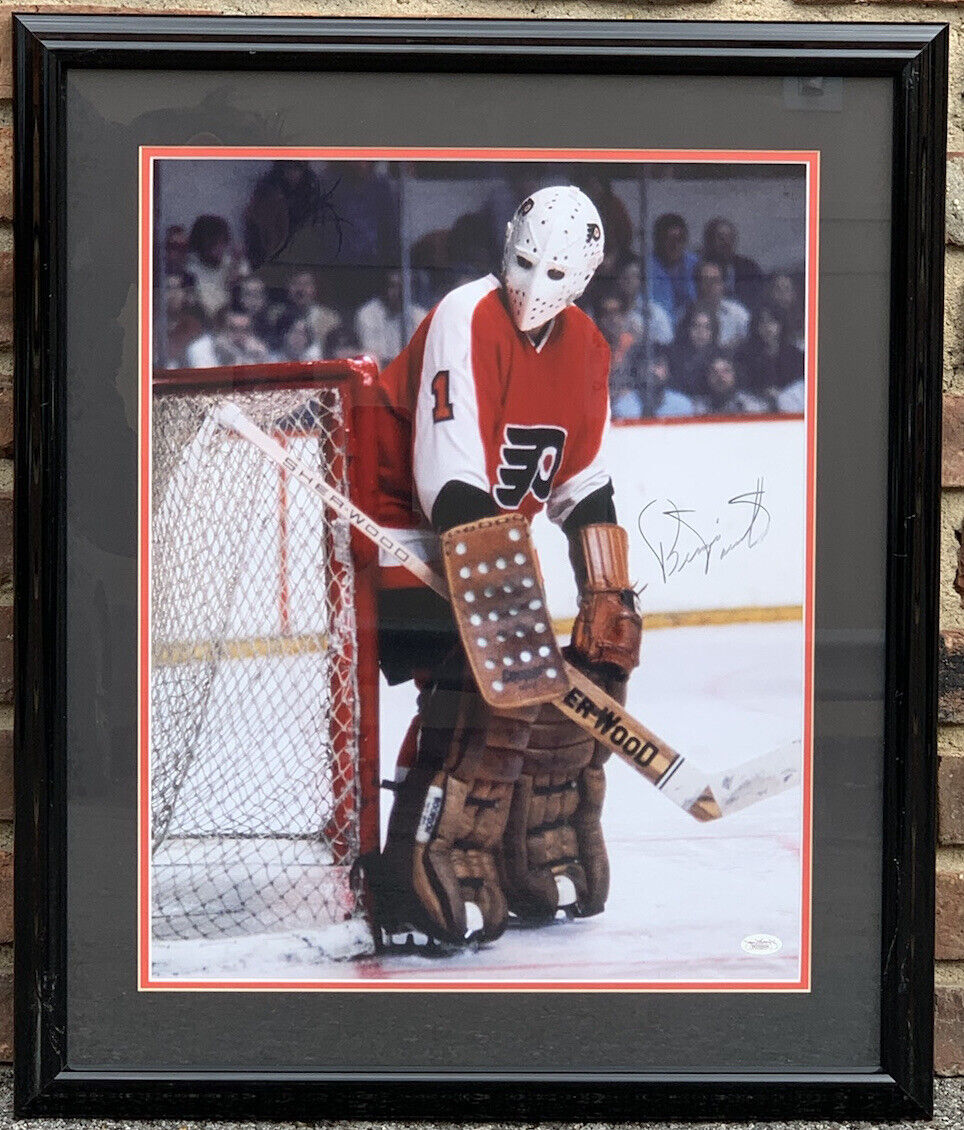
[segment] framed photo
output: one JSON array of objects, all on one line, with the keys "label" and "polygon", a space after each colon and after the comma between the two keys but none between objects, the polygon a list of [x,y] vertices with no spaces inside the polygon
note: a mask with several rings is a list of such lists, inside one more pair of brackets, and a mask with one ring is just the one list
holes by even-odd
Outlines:
[{"label": "framed photo", "polygon": [[946,36],[943,26],[404,21],[33,16],[16,18],[17,86],[17,1102],[20,1113],[581,1118],[927,1115],[931,1102],[934,734]]}]

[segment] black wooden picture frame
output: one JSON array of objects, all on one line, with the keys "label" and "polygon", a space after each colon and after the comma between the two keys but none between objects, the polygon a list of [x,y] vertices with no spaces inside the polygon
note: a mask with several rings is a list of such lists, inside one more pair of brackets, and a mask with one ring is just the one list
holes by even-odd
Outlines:
[{"label": "black wooden picture frame", "polygon": [[[932,1106],[932,1031],[936,744],[937,561],[939,504],[947,31],[943,25],[272,19],[16,16],[16,655],[16,1106],[21,1116],[336,1117],[476,1120],[823,1117],[877,1119],[928,1116]],[[67,859],[66,556],[66,259],[67,121],[64,83],[72,68],[454,72],[560,74],[877,77],[893,84],[889,482],[887,495],[886,718],[883,830],[880,1066],[864,1073],[534,1073],[522,1069],[506,1074],[117,1071],[72,1070],[69,1063],[70,1017],[66,1007]]]}]

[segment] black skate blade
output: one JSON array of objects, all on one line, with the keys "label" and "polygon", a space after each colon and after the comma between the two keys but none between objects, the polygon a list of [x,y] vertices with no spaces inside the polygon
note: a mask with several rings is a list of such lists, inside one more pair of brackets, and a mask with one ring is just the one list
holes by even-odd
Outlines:
[{"label": "black skate blade", "polygon": [[479,948],[479,943],[470,939],[463,945],[458,945],[432,937],[413,927],[404,927],[380,928],[381,942],[378,952],[404,956],[417,956],[432,959],[447,958]]},{"label": "black skate blade", "polygon": [[547,913],[543,916],[519,916],[511,911],[509,915],[507,929],[513,931],[520,931],[537,930],[576,921],[579,919],[575,906],[561,907],[551,914]]}]

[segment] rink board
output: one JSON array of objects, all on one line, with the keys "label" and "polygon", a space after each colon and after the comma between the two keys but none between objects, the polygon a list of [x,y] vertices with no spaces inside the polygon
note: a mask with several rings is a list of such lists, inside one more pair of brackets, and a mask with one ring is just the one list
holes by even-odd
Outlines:
[{"label": "rink board", "polygon": [[[628,530],[630,542],[630,574],[641,589],[645,613],[801,607],[805,596],[806,424],[801,417],[713,422],[694,419],[677,422],[648,421],[611,427],[606,441],[619,521]],[[543,515],[533,525],[553,618],[565,622],[576,614],[576,595],[565,540]]]}]

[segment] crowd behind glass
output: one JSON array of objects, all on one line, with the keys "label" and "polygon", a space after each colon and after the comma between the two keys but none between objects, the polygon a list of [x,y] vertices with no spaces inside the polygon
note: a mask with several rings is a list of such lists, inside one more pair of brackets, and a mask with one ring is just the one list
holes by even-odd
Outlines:
[{"label": "crowd behind glass", "polygon": [[[541,185],[537,176],[520,169],[495,182],[484,206],[459,217],[450,227],[427,233],[403,249],[399,229],[398,181],[372,162],[344,162],[330,168],[290,160],[276,163],[255,182],[238,231],[212,210],[189,224],[167,223],[162,228],[158,281],[164,300],[155,303],[156,364],[170,368],[331,359],[369,354],[383,367],[400,351],[428,310],[453,287],[498,268],[505,222],[517,202]],[[625,205],[606,178],[587,167],[573,176],[598,207],[605,230],[606,256],[579,304],[592,316],[611,348],[610,390],[614,420],[801,412],[804,408],[804,308],[802,278],[790,268],[765,274],[755,260],[740,253],[738,225],[721,213],[694,234],[684,215],[668,212],[656,216],[642,257],[632,250],[642,242]],[[279,251],[306,225],[324,232],[324,257],[312,270],[296,263],[278,280]]]}]

